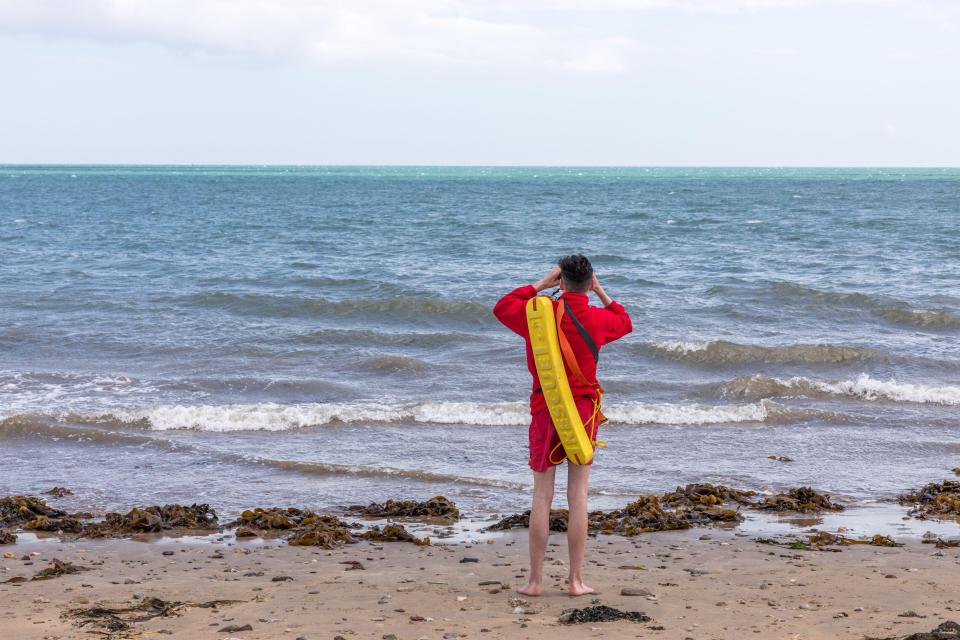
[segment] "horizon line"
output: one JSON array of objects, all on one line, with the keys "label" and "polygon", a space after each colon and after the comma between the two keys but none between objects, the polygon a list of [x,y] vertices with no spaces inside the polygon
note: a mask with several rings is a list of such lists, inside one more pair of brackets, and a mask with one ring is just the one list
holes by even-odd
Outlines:
[{"label": "horizon line", "polygon": [[413,164],[395,163],[372,164],[366,163],[297,163],[203,162],[195,163],[173,162],[0,162],[0,167],[232,167],[240,168],[255,167],[362,168],[442,168],[569,169],[960,169],[960,165],[775,165],[732,164],[728,165],[681,165],[583,164],[515,164],[417,163]]}]

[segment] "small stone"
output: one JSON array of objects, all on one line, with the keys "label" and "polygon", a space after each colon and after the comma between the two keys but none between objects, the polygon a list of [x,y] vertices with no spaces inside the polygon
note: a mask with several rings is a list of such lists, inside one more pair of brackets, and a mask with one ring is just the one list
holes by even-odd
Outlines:
[{"label": "small stone", "polygon": [[469,557],[465,557],[460,560],[460,563],[479,563],[479,558]]},{"label": "small stone", "polygon": [[276,582],[293,581],[293,578],[289,576],[282,575],[280,576],[274,576],[271,580],[272,582]]},{"label": "small stone", "polygon": [[164,551],[162,553],[163,556],[170,556],[174,555],[174,551],[168,550]]},{"label": "small stone", "polygon": [[626,587],[621,589],[620,594],[622,596],[637,596],[644,597],[652,596],[656,595],[644,588]]},{"label": "small stone", "polygon": [[246,624],[241,626],[237,625],[229,625],[222,628],[217,632],[224,633],[232,633],[246,631],[252,631],[253,629],[250,624]]}]

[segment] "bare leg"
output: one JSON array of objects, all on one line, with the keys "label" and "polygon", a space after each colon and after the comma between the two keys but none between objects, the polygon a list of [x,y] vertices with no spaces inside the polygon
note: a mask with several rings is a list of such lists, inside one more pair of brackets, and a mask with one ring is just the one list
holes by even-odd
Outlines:
[{"label": "bare leg", "polygon": [[556,467],[552,467],[543,472],[533,472],[534,478],[534,485],[532,505],[529,528],[530,568],[527,585],[517,591],[529,596],[539,596],[541,593],[544,559],[549,536],[549,518],[554,492]]},{"label": "bare leg", "polygon": [[588,485],[590,465],[578,465],[568,462],[568,476],[567,497],[569,510],[568,531],[568,544],[570,565],[569,584],[569,594],[576,596],[592,593],[595,591],[583,583],[581,572],[584,557],[588,526],[587,509]]}]

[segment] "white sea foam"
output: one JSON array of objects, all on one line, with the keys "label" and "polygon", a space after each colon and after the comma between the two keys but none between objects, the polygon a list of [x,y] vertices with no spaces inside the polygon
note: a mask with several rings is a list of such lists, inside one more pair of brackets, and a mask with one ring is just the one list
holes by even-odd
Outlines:
[{"label": "white sea foam", "polygon": [[654,348],[660,349],[660,350],[684,355],[690,353],[698,352],[707,350],[713,342],[709,341],[695,342],[681,341],[665,341],[653,343]]},{"label": "white sea foam", "polygon": [[813,388],[828,394],[853,396],[868,400],[879,400],[883,399],[902,402],[940,404],[953,406],[960,405],[960,386],[948,385],[929,385],[906,383],[900,383],[895,380],[886,381],[874,379],[864,373],[853,380],[833,381],[818,381],[796,378],[780,382],[792,386],[808,385]]},{"label": "white sea foam", "polygon": [[[412,404],[364,403],[282,405],[273,403],[218,405],[168,405],[142,409],[113,411],[102,419],[114,419],[127,423],[141,423],[154,430],[188,429],[223,432],[254,430],[276,431],[340,423],[375,422],[395,423],[400,422],[473,425],[480,426],[526,426],[530,420],[528,404],[520,402],[425,402]],[[766,400],[754,403],[734,405],[666,404],[629,403],[614,404],[603,409],[612,424],[641,425],[647,424],[696,425],[744,422],[762,422],[772,418],[789,415],[791,410]]]}]

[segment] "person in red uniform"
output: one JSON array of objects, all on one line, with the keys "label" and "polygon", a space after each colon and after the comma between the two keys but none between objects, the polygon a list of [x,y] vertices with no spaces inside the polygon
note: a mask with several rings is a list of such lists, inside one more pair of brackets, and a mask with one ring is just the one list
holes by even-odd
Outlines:
[{"label": "person in red uniform", "polygon": [[[624,307],[610,298],[600,284],[588,259],[583,254],[563,257],[546,276],[534,284],[520,287],[503,296],[494,307],[494,314],[501,323],[525,339],[527,364],[533,379],[530,401],[532,419],[529,430],[529,465],[533,472],[534,486],[529,528],[530,552],[530,568],[527,585],[517,591],[528,596],[538,596],[541,592],[544,558],[549,535],[549,518],[554,492],[556,467],[565,457],[543,396],[532,352],[525,312],[526,303],[541,291],[559,286],[563,293],[558,304],[567,304],[560,328],[568,339],[585,380],[591,383],[596,381],[597,361],[593,351],[632,332],[632,323]],[[594,591],[583,583],[581,572],[587,535],[587,506],[589,465],[568,464],[567,496],[569,510],[568,539],[570,565],[569,590],[570,595],[584,595]],[[568,380],[583,422],[592,441],[596,440],[599,426],[594,415],[594,402],[598,394],[595,386],[581,382],[568,371]],[[591,306],[588,302],[588,292],[595,293],[604,307]],[[580,332],[581,328],[586,330],[594,344],[590,346]]]}]

